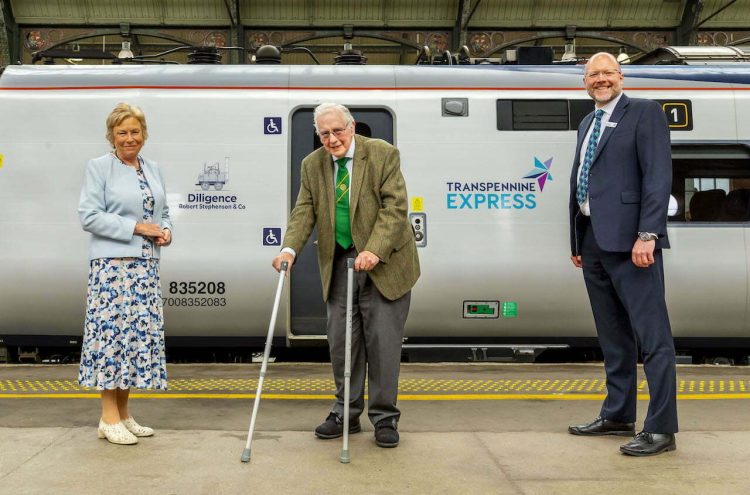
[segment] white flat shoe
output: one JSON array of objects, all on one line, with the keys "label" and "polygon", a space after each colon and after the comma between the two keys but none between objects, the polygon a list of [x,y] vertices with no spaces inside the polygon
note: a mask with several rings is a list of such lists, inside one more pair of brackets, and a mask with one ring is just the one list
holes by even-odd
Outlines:
[{"label": "white flat shoe", "polygon": [[138,439],[120,422],[113,424],[107,424],[101,418],[100,421],[97,433],[98,438],[102,439],[106,438],[110,443],[122,445],[130,445],[138,443]]},{"label": "white flat shoe", "polygon": [[139,425],[132,416],[131,416],[126,419],[121,421],[121,422],[125,427],[128,431],[137,437],[148,437],[154,435],[154,431],[152,428]]}]

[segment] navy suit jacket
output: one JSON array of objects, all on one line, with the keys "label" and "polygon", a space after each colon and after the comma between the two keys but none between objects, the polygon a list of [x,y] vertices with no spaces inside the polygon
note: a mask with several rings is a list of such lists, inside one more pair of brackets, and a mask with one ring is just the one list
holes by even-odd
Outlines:
[{"label": "navy suit jacket", "polygon": [[[652,100],[629,98],[623,93],[611,116],[608,126],[604,128],[590,169],[589,188],[590,219],[597,244],[603,251],[618,252],[631,252],[639,231],[657,233],[660,237],[656,242],[656,249],[669,247],[666,227],[669,198],[671,190],[672,174],[670,135],[666,117],[659,104]],[[583,233],[584,219],[576,200],[577,174],[581,149],[586,134],[594,116],[593,112],[584,118],[579,127],[576,151],[570,182],[570,234],[572,255],[579,255]]]}]

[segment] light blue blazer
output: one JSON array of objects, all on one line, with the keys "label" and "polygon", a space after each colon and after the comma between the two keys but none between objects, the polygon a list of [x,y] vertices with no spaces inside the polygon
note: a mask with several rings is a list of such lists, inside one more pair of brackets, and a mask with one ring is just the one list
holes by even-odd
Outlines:
[{"label": "light blue blazer", "polygon": [[[78,208],[79,218],[83,229],[91,234],[89,249],[89,259],[107,258],[142,257],[142,237],[134,234],[135,224],[143,221],[143,199],[136,171],[120,162],[113,154],[109,153],[101,157],[90,160],[87,165]],[[154,196],[154,223],[159,222],[161,227],[173,230],[166,201],[166,191],[163,178],[157,164],[141,157],[142,169]],[[160,255],[160,248],[154,244],[153,257],[158,259]]]}]

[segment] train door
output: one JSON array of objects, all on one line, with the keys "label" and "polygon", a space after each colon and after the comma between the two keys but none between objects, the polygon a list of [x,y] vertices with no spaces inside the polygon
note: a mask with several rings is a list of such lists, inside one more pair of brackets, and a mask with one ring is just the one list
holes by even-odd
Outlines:
[{"label": "train door", "polygon": [[[315,229],[303,251],[298,254],[290,280],[290,290],[291,336],[324,336],[326,332],[326,307],[322,300],[322,291],[316,250],[317,230]],[[293,114],[291,132],[292,153],[290,209],[294,207],[300,186],[300,166],[304,157],[321,146],[313,128],[313,107],[299,110]],[[356,134],[378,138],[393,144],[393,116],[388,110],[379,108],[350,109],[356,123]]]},{"label": "train door", "polygon": [[667,300],[673,325],[681,337],[747,337],[748,259],[746,239],[750,213],[750,148],[741,144],[686,143],[673,145],[673,171],[672,194],[676,201],[676,207],[669,219],[671,250],[665,253],[667,288]]}]

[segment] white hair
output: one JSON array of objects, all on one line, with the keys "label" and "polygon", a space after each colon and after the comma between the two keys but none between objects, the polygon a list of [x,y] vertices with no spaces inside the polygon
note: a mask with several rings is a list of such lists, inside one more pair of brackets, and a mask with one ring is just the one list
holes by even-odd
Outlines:
[{"label": "white hair", "polygon": [[314,109],[314,126],[317,134],[318,130],[318,121],[321,116],[330,113],[337,112],[344,120],[345,126],[348,128],[354,121],[354,119],[347,107],[337,103],[326,102],[319,105]]}]

